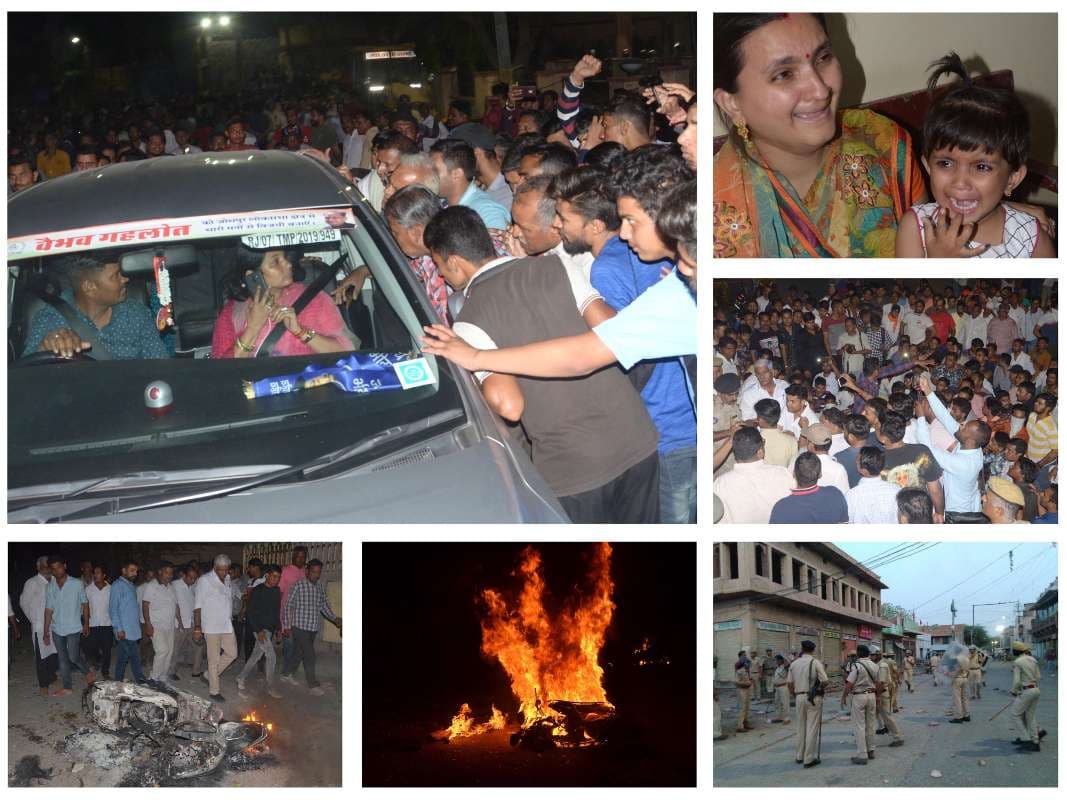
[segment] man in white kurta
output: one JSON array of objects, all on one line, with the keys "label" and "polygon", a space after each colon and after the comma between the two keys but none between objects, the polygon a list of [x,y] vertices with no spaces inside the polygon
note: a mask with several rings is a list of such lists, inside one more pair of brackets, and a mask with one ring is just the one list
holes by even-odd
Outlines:
[{"label": "man in white kurta", "polygon": [[42,697],[48,697],[48,686],[55,681],[58,667],[58,658],[54,640],[50,639],[49,644],[45,645],[43,640],[46,591],[51,578],[47,555],[37,558],[37,574],[26,581],[19,600],[19,604],[27,618],[31,622],[39,690]]}]

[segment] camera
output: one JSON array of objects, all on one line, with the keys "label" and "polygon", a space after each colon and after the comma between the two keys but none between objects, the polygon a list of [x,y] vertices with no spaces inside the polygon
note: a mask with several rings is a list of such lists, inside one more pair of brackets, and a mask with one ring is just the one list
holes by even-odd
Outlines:
[{"label": "camera", "polygon": [[639,83],[642,88],[654,88],[663,84],[664,82],[660,72],[657,70],[649,75],[644,76],[639,79]]}]

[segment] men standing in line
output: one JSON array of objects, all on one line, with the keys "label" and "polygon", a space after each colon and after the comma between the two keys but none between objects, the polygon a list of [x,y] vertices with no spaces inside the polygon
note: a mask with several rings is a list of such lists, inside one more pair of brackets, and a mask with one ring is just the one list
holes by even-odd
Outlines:
[{"label": "men standing in line", "polygon": [[797,740],[796,763],[802,763],[806,769],[821,763],[819,751],[821,742],[822,712],[824,688],[828,678],[823,664],[814,657],[815,643],[809,640],[801,641],[802,655],[790,664],[788,683],[790,694],[796,698],[797,720]]},{"label": "men standing in line", "polygon": [[933,686],[937,687],[940,686],[940,669],[941,659],[940,655],[936,653],[932,653],[929,658],[929,662],[931,669]]},{"label": "men standing in line", "polygon": [[846,681],[841,700],[841,710],[846,709],[848,698],[852,696],[851,718],[858,753],[851,758],[853,764],[864,765],[875,756],[875,736],[876,698],[880,695],[882,687],[877,679],[878,669],[869,659],[870,652],[867,645],[859,645],[856,650],[857,658],[853,661],[846,674]]},{"label": "men standing in line", "polygon": [[81,639],[89,637],[89,608],[84,585],[80,578],[73,578],[67,573],[65,560],[57,556],[50,559],[49,564],[52,574],[52,580],[48,585],[45,597],[44,626],[44,643],[48,644],[54,635],[63,687],[54,692],[53,697],[72,694],[72,668],[85,674],[88,686],[95,682],[95,673],[85,660],[81,650]]},{"label": "men standing in line", "polygon": [[1013,652],[1019,654],[1013,662],[1013,680],[1011,693],[1015,698],[1012,707],[1012,714],[1016,725],[1022,734],[1013,741],[1021,751],[1040,752],[1040,732],[1036,719],[1036,710],[1040,697],[1038,685],[1040,674],[1038,662],[1031,656],[1030,645],[1015,640],[1012,645]]},{"label": "men standing in line", "polygon": [[745,648],[738,652],[738,659],[734,667],[735,675],[734,684],[738,694],[738,713],[737,732],[742,732],[753,729],[749,722],[750,697],[752,684],[751,664]]},{"label": "men standing in line", "polygon": [[214,560],[212,569],[199,578],[194,591],[194,622],[193,635],[194,641],[206,640],[209,695],[214,702],[226,702],[220,691],[220,676],[236,658],[237,646],[232,623],[233,596],[229,573],[231,559],[224,554],[219,554]]},{"label": "men standing in line", "polygon": [[86,593],[89,606],[89,616],[90,634],[84,649],[91,666],[95,669],[99,668],[104,679],[110,679],[111,654],[114,635],[109,612],[110,591],[111,587],[107,580],[103,566],[97,565],[92,568],[92,580],[86,588]]},{"label": "men standing in line", "polygon": [[37,574],[27,580],[20,595],[19,604],[31,625],[31,634],[34,646],[35,662],[40,696],[48,697],[48,688],[56,679],[58,657],[56,649],[50,638],[46,644],[44,621],[46,593],[51,580],[51,572],[47,556],[40,556],[36,561]]},{"label": "men standing in line", "polygon": [[879,646],[873,645],[869,648],[871,653],[871,659],[876,665],[878,669],[877,678],[880,688],[876,695],[876,703],[877,717],[882,726],[874,732],[878,734],[890,733],[894,738],[889,747],[898,747],[903,745],[903,739],[899,727],[893,719],[888,690],[891,679],[891,672],[888,660],[884,659]]},{"label": "men standing in line", "polygon": [[155,681],[165,681],[172,673],[172,661],[174,653],[175,633],[180,617],[176,597],[172,583],[174,568],[170,562],[162,561],[157,573],[157,580],[146,589],[142,603],[145,622],[145,633],[151,637],[154,654],[150,678]]},{"label": "men standing in line", "polygon": [[903,679],[907,686],[907,690],[910,694],[914,692],[913,685],[913,679],[915,660],[913,656],[909,653],[907,653],[904,658],[903,667]]},{"label": "men standing in line", "polygon": [[134,681],[139,684],[145,682],[139,650],[139,644],[141,637],[140,616],[136,591],[134,584],[139,570],[138,561],[126,559],[122,564],[120,577],[112,584],[109,601],[109,612],[118,649],[114,679],[120,681],[124,681],[126,665],[129,660]]},{"label": "men standing in line", "polygon": [[776,665],[772,677],[774,690],[775,712],[775,718],[771,721],[790,724],[790,698],[788,686],[789,669],[784,657],[780,654],[775,656]]},{"label": "men standing in line", "polygon": [[980,699],[981,667],[977,647],[972,644],[969,648],[970,658],[968,674],[968,680],[970,692],[970,699]]}]

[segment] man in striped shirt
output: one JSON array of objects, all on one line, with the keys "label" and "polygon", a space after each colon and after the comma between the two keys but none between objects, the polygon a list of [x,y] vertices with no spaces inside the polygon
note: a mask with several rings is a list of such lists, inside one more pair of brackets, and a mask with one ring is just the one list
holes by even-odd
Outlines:
[{"label": "man in striped shirt", "polygon": [[1039,469],[1056,460],[1058,455],[1058,428],[1054,412],[1057,400],[1054,395],[1043,393],[1034,400],[1034,410],[1030,413],[1026,426],[1028,437],[1027,458],[1035,462]]},{"label": "man in striped shirt", "polygon": [[281,680],[297,686],[293,673],[303,662],[306,681],[312,695],[319,696],[324,694],[315,675],[316,665],[314,647],[314,641],[320,627],[320,616],[324,617],[341,629],[341,618],[337,616],[330,605],[323,588],[319,585],[323,564],[316,558],[308,562],[306,577],[295,582],[288,590],[283,608],[281,622],[284,636],[292,636],[295,652],[292,665],[283,672]]}]

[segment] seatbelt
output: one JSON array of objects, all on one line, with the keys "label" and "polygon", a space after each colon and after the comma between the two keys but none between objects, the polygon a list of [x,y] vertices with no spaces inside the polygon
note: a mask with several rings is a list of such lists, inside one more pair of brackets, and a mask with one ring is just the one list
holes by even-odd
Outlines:
[{"label": "seatbelt", "polygon": [[57,296],[46,296],[41,299],[63,316],[71,330],[91,345],[91,355],[94,360],[112,360],[114,357],[110,351],[103,343],[99,336],[99,331],[85,322],[65,300]]},{"label": "seatbelt", "polygon": [[[324,287],[331,280],[347,259],[347,252],[333,265],[325,265],[318,276],[307,286],[291,307],[297,316]],[[286,330],[285,324],[276,324],[263,341],[256,353],[256,357],[269,357],[278,341]]]}]

